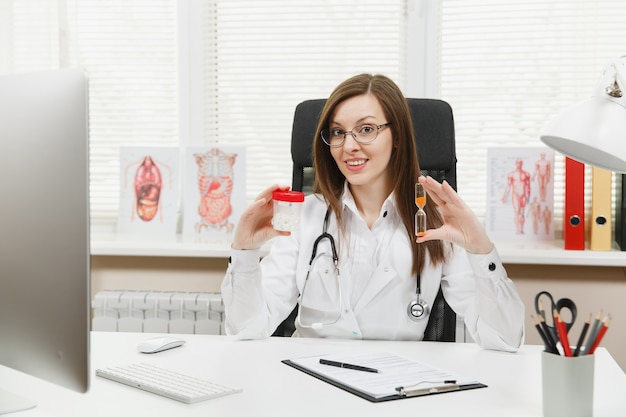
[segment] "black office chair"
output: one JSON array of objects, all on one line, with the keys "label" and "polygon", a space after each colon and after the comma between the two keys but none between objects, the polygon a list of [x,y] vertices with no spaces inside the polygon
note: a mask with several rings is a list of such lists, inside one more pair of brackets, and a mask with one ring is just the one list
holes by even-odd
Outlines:
[{"label": "black office chair", "polygon": [[[407,99],[414,127],[420,166],[424,175],[429,175],[439,181],[446,180],[456,191],[456,163],[454,121],[451,107],[444,101],[432,99],[412,99]],[[325,99],[306,100],[296,107],[293,124],[291,148],[293,164],[292,189],[311,194],[314,178],[314,170],[312,166],[312,143],[321,111],[325,103]],[[431,310],[429,321],[425,331],[424,340],[435,341],[455,341],[456,331],[456,315],[444,299],[440,288]],[[275,331],[274,336],[291,336],[295,329],[294,323],[297,312],[297,306],[289,316]]]}]

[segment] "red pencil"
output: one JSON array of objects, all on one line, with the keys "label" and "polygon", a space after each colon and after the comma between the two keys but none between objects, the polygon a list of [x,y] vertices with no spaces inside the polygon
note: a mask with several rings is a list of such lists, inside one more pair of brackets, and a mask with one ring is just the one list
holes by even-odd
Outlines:
[{"label": "red pencil", "polygon": [[591,347],[587,353],[588,354],[593,354],[596,348],[597,348],[601,341],[604,335],[608,329],[610,322],[610,318],[607,316],[608,317],[604,319],[604,324],[599,331]]},{"label": "red pencil", "polygon": [[563,348],[564,354],[565,356],[570,357],[572,356],[572,353],[568,338],[567,331],[565,324],[561,319],[556,309],[553,311],[554,317],[554,325],[556,329]]}]

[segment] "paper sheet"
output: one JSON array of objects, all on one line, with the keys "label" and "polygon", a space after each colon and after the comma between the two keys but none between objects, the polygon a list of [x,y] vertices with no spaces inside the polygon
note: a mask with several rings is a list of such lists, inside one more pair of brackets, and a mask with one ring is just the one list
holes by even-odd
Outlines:
[{"label": "paper sheet", "polygon": [[[457,385],[473,384],[477,383],[476,381],[409,359],[384,351],[369,351],[348,352],[337,354],[308,357],[292,359],[290,361],[314,372],[315,373],[367,394],[375,398],[381,398],[399,393],[395,388],[402,387],[409,389],[419,389],[431,387],[440,387],[444,385],[444,381],[455,380]],[[379,373],[366,372],[319,364],[321,358],[334,361],[348,363],[378,369]]]}]

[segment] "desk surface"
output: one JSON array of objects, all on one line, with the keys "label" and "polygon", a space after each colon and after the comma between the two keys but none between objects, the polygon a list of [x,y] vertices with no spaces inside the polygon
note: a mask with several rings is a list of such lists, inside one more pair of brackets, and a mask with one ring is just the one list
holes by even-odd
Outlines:
[{"label": "desk surface", "polygon": [[[227,385],[243,387],[242,393],[188,405],[93,376],[88,394],[79,394],[0,366],[0,388],[36,400],[37,408],[13,415],[22,417],[43,416],[205,416],[331,416],[346,412],[363,417],[414,414],[418,409],[420,415],[473,416],[542,416],[540,365],[542,348],[538,346],[525,346],[516,354],[482,350],[474,344],[453,343],[366,341],[315,339],[277,338],[253,341],[239,341],[223,336],[183,335],[187,342],[183,347],[151,355],[144,355],[136,352],[136,344],[152,335],[146,334],[93,332],[92,337],[92,376],[97,367],[115,366],[144,361]],[[468,376],[487,384],[488,388],[379,403],[371,403],[281,363],[283,359],[337,352],[362,348],[377,348],[413,358],[450,371]],[[626,376],[607,351],[602,348],[596,351],[594,403],[595,417],[614,416],[626,410]]]}]

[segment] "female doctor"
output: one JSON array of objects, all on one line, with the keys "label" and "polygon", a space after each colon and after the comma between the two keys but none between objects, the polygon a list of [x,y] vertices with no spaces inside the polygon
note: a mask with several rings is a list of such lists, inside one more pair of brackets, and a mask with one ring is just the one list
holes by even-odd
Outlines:
[{"label": "female doctor", "polygon": [[[262,192],[241,216],[234,235],[229,266],[222,284],[227,333],[244,338],[262,338],[270,336],[298,303],[299,307],[294,336],[402,340],[422,340],[428,320],[429,310],[440,287],[447,302],[464,322],[472,338],[483,348],[514,352],[524,341],[524,307],[513,283],[508,277],[493,244],[471,210],[448,183],[421,176],[414,142],[412,122],[406,100],[395,83],[385,76],[362,74],[344,81],[333,91],[321,113],[313,146],[315,174],[314,193],[304,200],[299,230],[289,233],[272,228],[272,191],[289,189],[275,185]],[[415,184],[418,180],[429,194],[426,206],[427,232],[417,239],[415,235]],[[271,238],[275,238],[269,254],[260,261],[259,248]]]}]

